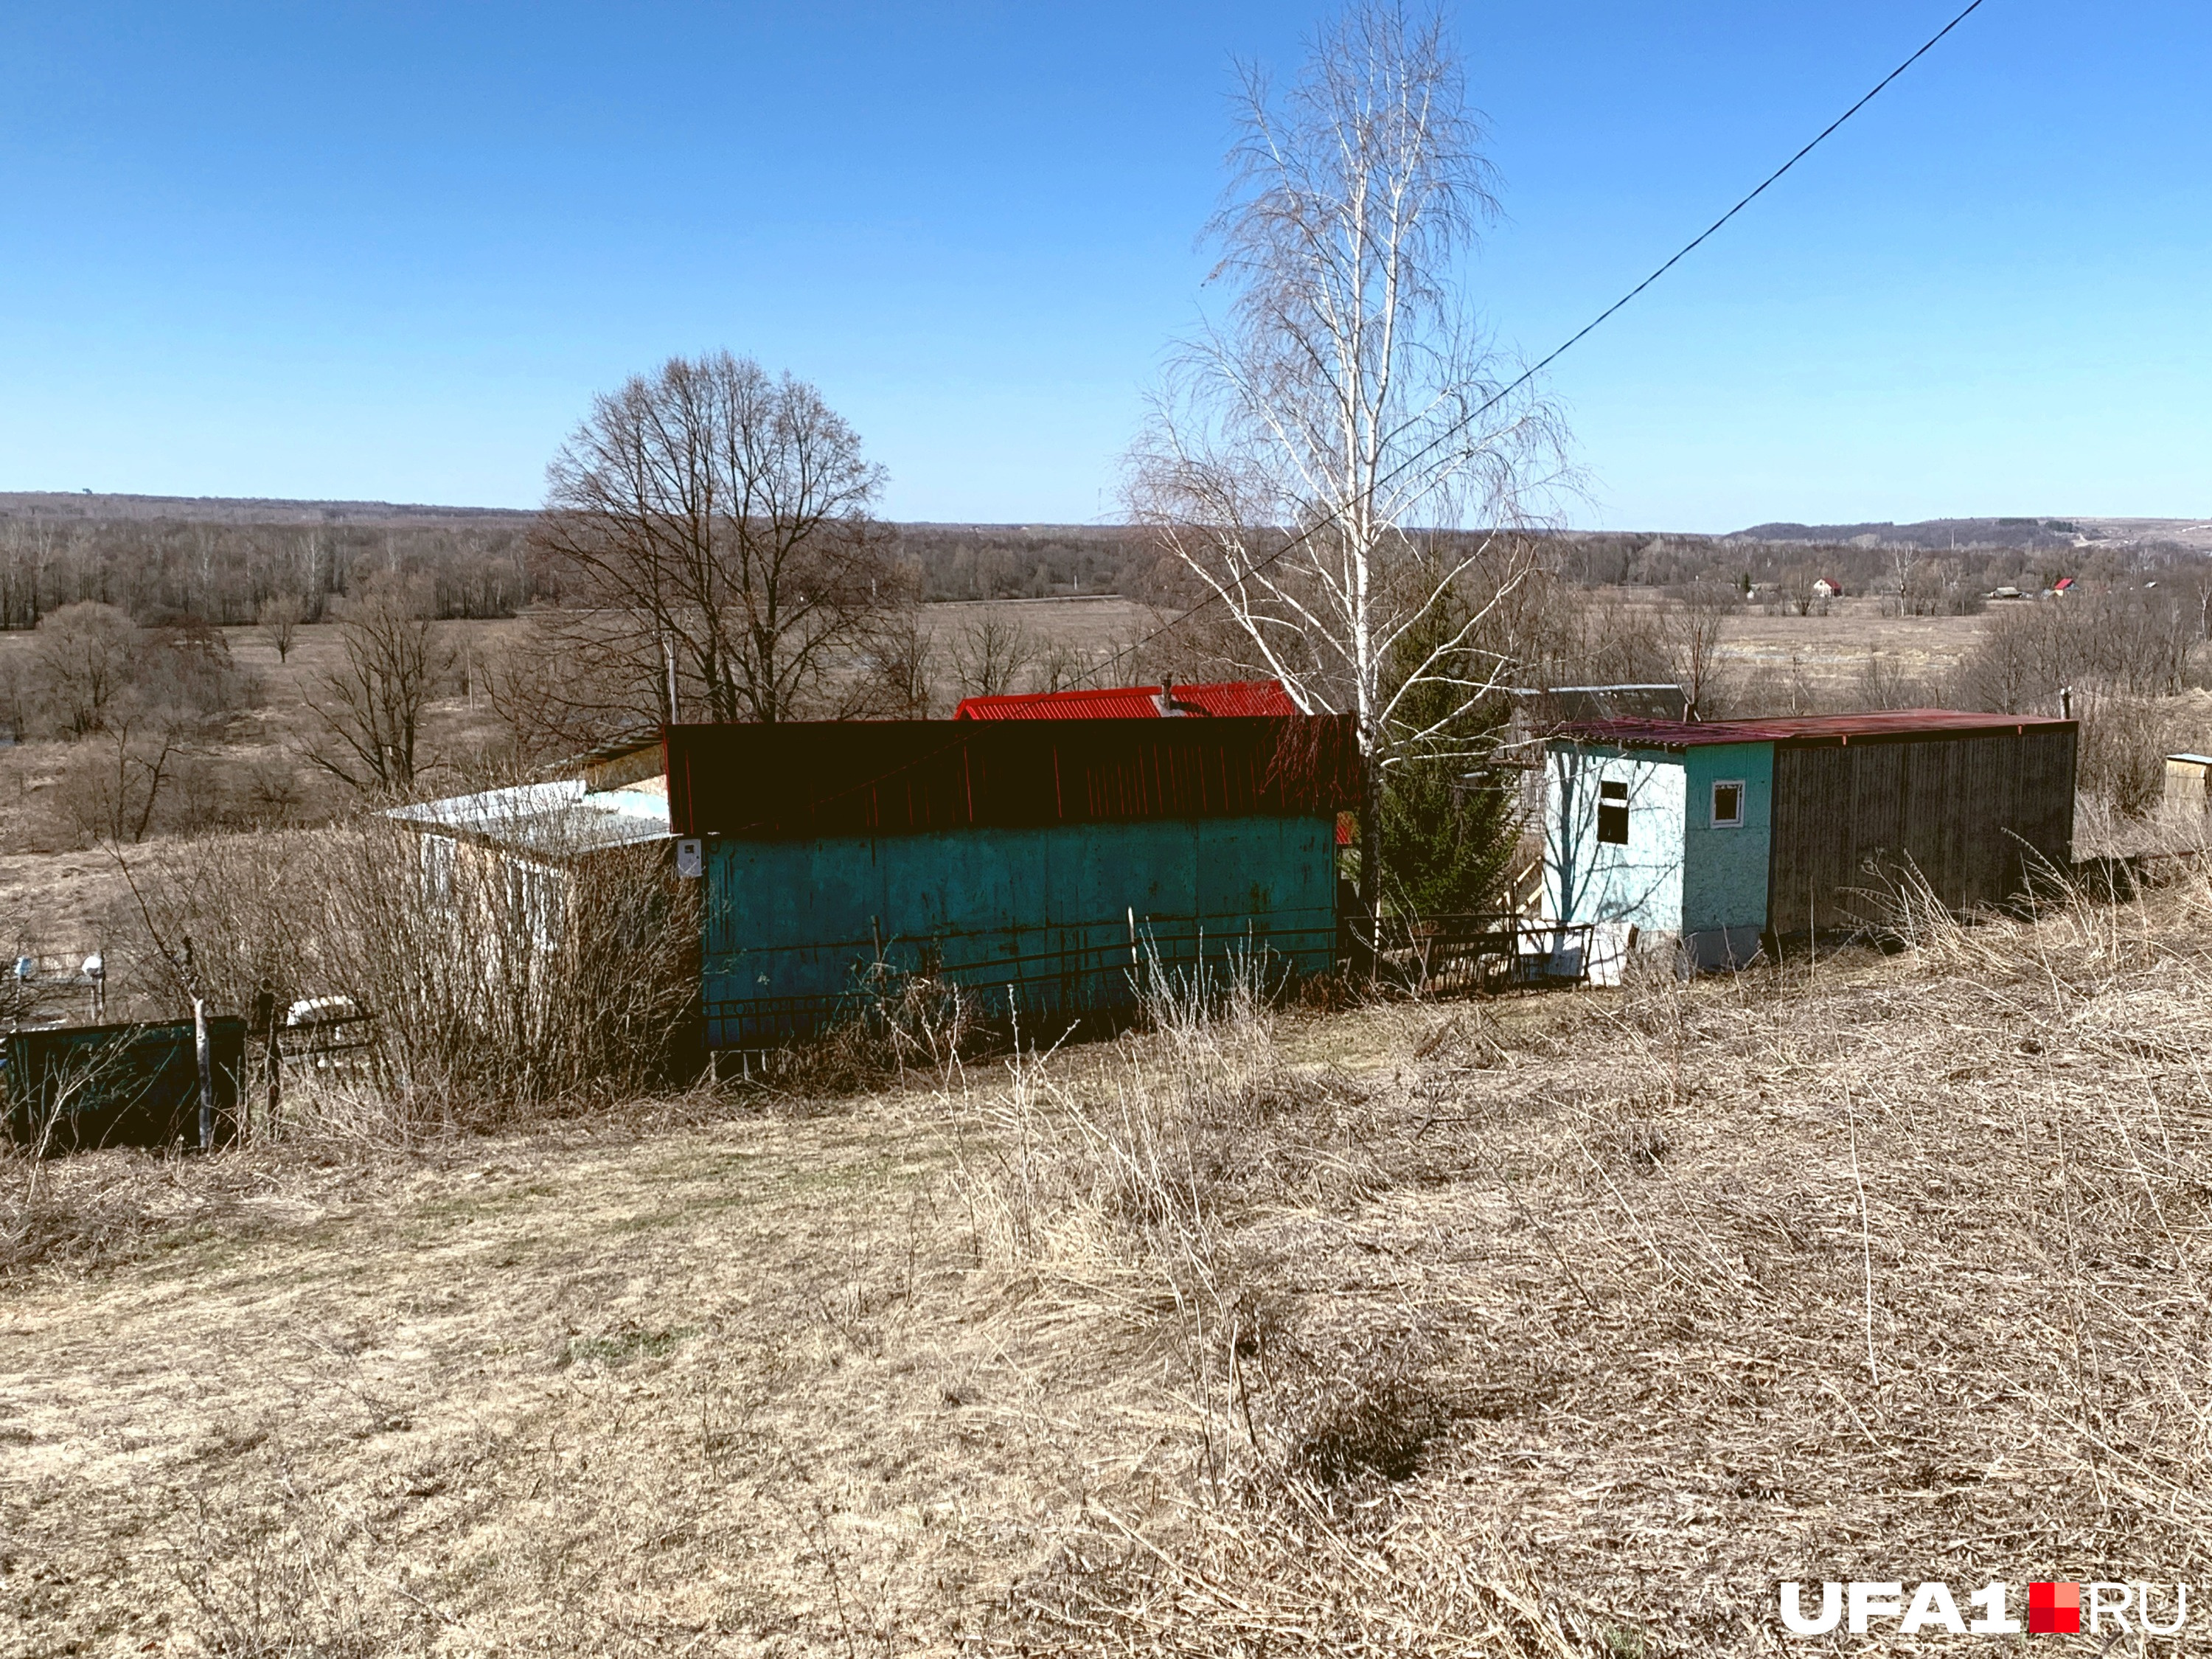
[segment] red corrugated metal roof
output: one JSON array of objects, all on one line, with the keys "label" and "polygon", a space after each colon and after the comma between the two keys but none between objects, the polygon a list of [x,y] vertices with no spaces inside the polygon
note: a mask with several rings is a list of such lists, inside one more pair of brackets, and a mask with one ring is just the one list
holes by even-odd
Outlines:
[{"label": "red corrugated metal roof", "polygon": [[763,839],[908,833],[960,828],[1240,816],[1328,816],[1358,805],[1361,769],[1352,717],[1290,717],[1178,720],[817,722],[671,727],[667,739],[672,833],[679,836],[725,835]]},{"label": "red corrugated metal roof", "polygon": [[1680,722],[1628,718],[1565,723],[1553,729],[1553,736],[1577,741],[1671,749],[1729,744],[1769,742],[1800,747],[1845,744],[1851,740],[1905,740],[2075,728],[2075,721],[2046,718],[1936,709],[1905,709],[1824,716],[1781,717],[1703,722]]},{"label": "red corrugated metal roof", "polygon": [[[959,702],[955,720],[1014,720],[1163,718],[1158,685],[970,697]],[[1295,715],[1299,712],[1279,681],[1261,681],[1172,685],[1176,705],[1188,714],[1223,718]]]}]

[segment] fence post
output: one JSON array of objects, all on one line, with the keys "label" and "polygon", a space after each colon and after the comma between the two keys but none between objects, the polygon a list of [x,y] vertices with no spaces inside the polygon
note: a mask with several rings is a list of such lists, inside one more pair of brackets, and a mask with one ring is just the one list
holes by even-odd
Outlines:
[{"label": "fence post", "polygon": [[199,1143],[203,1152],[211,1150],[214,1134],[214,1096],[210,1042],[207,1025],[205,999],[196,994],[192,999],[196,1057],[198,1070],[199,1108]]},{"label": "fence post", "polygon": [[276,1000],[273,989],[266,984],[255,995],[254,1022],[263,1038],[266,1093],[264,1131],[271,1139],[275,1139],[281,1099],[281,1057],[276,1007]]}]

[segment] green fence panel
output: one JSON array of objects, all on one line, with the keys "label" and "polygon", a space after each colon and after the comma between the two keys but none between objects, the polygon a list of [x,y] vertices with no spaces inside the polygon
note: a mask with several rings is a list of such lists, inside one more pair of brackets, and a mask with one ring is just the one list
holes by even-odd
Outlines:
[{"label": "green fence panel", "polygon": [[[98,1025],[10,1032],[0,1048],[9,1136],[16,1144],[59,1152],[113,1146],[198,1147],[199,1093],[194,1026],[186,1023]],[[234,1136],[247,1029],[244,1019],[224,1016],[208,1020],[215,1088],[216,1136],[219,1144]]]}]

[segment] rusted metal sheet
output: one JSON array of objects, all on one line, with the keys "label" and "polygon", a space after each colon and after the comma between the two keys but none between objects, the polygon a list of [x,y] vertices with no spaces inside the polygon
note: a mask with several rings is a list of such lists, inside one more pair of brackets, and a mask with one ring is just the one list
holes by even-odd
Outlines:
[{"label": "rusted metal sheet", "polygon": [[1328,816],[1358,807],[1362,777],[1352,720],[1346,716],[1158,720],[829,722],[672,726],[666,736],[672,834],[767,839],[890,836],[951,830],[1218,817]]},{"label": "rusted metal sheet", "polygon": [[2032,865],[2044,860],[2063,870],[2070,864],[2076,732],[2071,721],[2033,721],[2018,730],[1923,732],[1920,740],[1808,745],[1778,743],[1775,755],[1768,926],[1784,934],[1857,925],[1866,920],[1865,890],[1905,870],[1917,870],[1937,900],[1954,911],[1996,903],[2025,890]]},{"label": "rusted metal sheet", "polygon": [[1935,709],[1906,709],[1827,716],[1787,717],[1704,722],[1650,720],[1630,717],[1563,722],[1551,734],[1577,742],[1618,744],[1624,747],[1675,750],[1714,744],[1771,742],[1788,747],[1849,746],[1860,743],[1952,739],[1978,735],[2021,737],[2032,732],[2074,732],[2075,722],[2042,717]]},{"label": "rusted metal sheet", "polygon": [[[1121,687],[969,697],[958,703],[954,718],[960,720],[1157,719],[1176,715],[1217,718],[1293,716],[1300,712],[1278,680]],[[1164,692],[1173,701],[1163,707]]]}]

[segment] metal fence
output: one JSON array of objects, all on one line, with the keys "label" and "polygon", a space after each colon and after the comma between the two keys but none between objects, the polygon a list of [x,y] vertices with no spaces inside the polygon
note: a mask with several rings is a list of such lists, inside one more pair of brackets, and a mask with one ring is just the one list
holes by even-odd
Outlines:
[{"label": "metal fence", "polygon": [[1564,924],[1502,913],[1470,913],[1422,918],[1387,917],[1372,928],[1357,921],[1348,927],[1346,956],[1357,970],[1370,964],[1374,977],[1413,994],[1433,996],[1498,994],[1515,990],[1579,985],[1588,981],[1593,924]]},{"label": "metal fence", "polygon": [[[4,1084],[9,1135],[15,1143],[52,1153],[111,1146],[199,1146],[199,1084],[194,1025],[185,1023],[92,1025],[10,1032],[0,1048],[0,1084]],[[237,1018],[212,1018],[207,1023],[212,1061],[214,1139],[218,1145],[235,1138],[247,1023]]]}]

